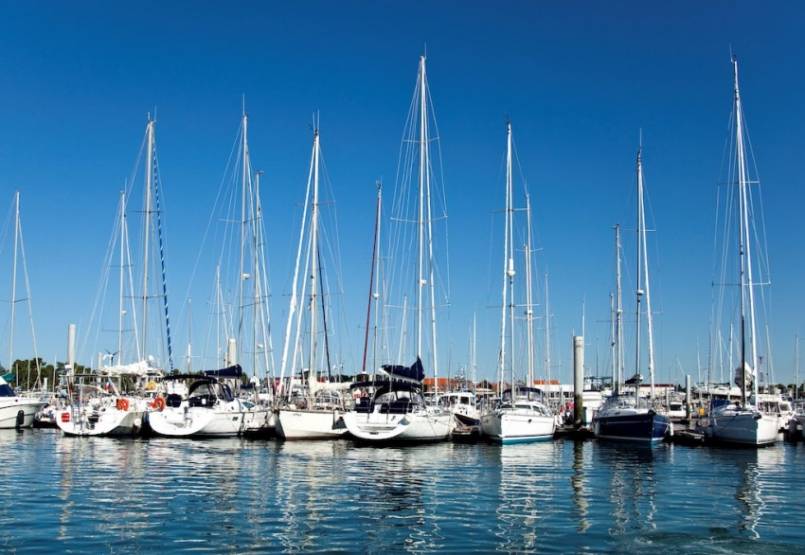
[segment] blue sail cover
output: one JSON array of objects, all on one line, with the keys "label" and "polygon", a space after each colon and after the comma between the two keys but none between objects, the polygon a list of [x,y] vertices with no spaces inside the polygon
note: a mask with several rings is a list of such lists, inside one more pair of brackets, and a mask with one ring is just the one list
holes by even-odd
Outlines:
[{"label": "blue sail cover", "polygon": [[210,370],[204,371],[204,375],[207,376],[219,378],[240,378],[243,374],[242,367],[238,364],[226,368],[215,370]]},{"label": "blue sail cover", "polygon": [[412,366],[408,367],[401,365],[382,365],[383,370],[389,374],[392,378],[395,377],[403,378],[419,382],[423,381],[425,374],[421,359],[418,357],[416,361]]}]

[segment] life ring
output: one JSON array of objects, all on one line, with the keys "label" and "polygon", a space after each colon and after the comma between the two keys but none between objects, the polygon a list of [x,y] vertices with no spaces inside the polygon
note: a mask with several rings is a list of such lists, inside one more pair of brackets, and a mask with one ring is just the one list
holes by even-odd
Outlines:
[{"label": "life ring", "polygon": [[128,411],[129,407],[129,403],[127,399],[123,398],[118,398],[116,401],[116,408],[121,411]]},{"label": "life ring", "polygon": [[151,408],[157,411],[161,411],[165,408],[166,404],[165,399],[161,396],[157,396],[150,404]]}]

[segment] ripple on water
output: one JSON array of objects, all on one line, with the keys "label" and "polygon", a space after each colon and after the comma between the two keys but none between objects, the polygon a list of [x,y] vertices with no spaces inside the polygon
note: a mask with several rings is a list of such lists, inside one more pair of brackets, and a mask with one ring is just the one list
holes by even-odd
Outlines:
[{"label": "ripple on water", "polygon": [[715,553],[792,551],[805,542],[805,513],[802,509],[803,488],[799,470],[805,460],[805,446],[782,445],[761,450],[697,449],[663,445],[652,448],[592,442],[578,443],[562,441],[513,446],[443,444],[403,447],[355,446],[348,441],[283,443],[229,439],[203,441],[156,439],[66,438],[53,431],[0,432],[0,526],[2,551],[132,552],[165,551],[232,553],[278,551],[422,552],[435,551],[652,552],[673,550]]}]

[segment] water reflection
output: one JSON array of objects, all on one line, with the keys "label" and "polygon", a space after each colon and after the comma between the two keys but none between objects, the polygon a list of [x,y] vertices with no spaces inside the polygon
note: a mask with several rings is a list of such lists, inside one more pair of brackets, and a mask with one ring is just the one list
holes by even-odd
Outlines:
[{"label": "water reflection", "polygon": [[504,551],[528,551],[536,549],[539,536],[546,527],[540,522],[554,507],[554,486],[551,474],[548,470],[554,466],[556,452],[556,444],[552,442],[515,445],[504,445],[499,447],[500,463],[499,503],[496,510],[497,522],[498,549]]},{"label": "water reflection", "polygon": [[592,442],[568,442],[505,446],[444,444],[415,447],[356,447],[347,441],[282,443],[242,440],[118,440],[111,438],[65,438],[56,432],[0,433],[0,530],[0,551],[34,552],[163,551],[255,552],[310,551],[430,552],[618,551],[747,552],[778,550],[796,551],[805,537],[805,517],[796,505],[803,492],[799,473],[805,458],[805,447],[788,445],[756,451],[697,449],[663,446],[653,449]]},{"label": "water reflection", "polygon": [[668,447],[664,446],[646,446],[638,444],[624,444],[613,442],[596,442],[593,447],[595,453],[594,464],[603,466],[609,470],[608,499],[612,506],[612,520],[609,530],[610,535],[617,536],[631,535],[656,528],[655,516],[657,512],[655,459],[661,460],[667,456]]}]

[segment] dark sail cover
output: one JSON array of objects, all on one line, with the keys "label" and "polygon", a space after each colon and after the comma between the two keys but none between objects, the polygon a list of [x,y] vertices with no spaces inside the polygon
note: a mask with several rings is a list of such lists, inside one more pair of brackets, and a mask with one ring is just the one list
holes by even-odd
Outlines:
[{"label": "dark sail cover", "polygon": [[204,371],[204,375],[213,377],[222,378],[239,378],[243,374],[242,367],[238,364],[226,368],[215,370],[210,370]]},{"label": "dark sail cover", "polygon": [[412,366],[408,367],[401,365],[382,365],[383,370],[389,374],[392,378],[395,377],[403,378],[420,382],[424,379],[425,374],[421,359],[418,357],[416,361]]}]

